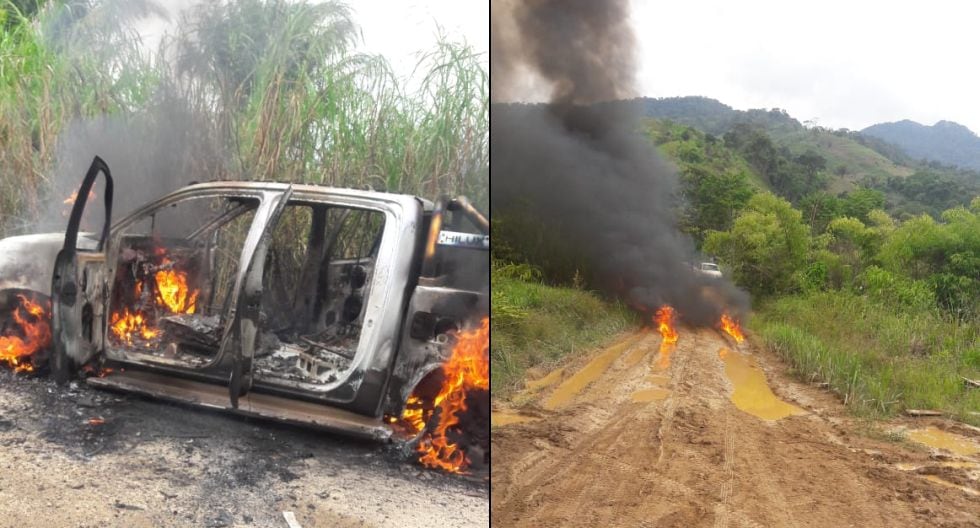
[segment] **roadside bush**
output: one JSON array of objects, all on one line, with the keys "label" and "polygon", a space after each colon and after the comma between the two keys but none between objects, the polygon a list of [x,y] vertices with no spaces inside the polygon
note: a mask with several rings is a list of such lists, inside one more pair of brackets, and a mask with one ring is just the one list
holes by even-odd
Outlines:
[{"label": "roadside bush", "polygon": [[883,304],[902,307],[913,312],[930,312],[935,306],[935,298],[929,285],[924,281],[910,279],[873,265],[864,270],[859,280],[860,286],[872,299]]},{"label": "roadside bush", "polygon": [[970,320],[980,316],[980,215],[975,211],[960,207],[944,211],[941,223],[925,215],[907,221],[893,231],[886,239],[877,256],[883,267],[893,273],[905,275],[915,280],[922,280],[929,284],[933,293],[936,305],[948,313],[964,320]]},{"label": "roadside bush", "polygon": [[939,315],[932,306],[928,287],[921,283],[894,276],[879,268],[870,267],[863,275],[869,294],[861,295],[845,290],[784,297],[766,302],[752,324],[770,349],[785,359],[801,378],[809,382],[826,382],[856,413],[873,417],[887,417],[905,408],[925,408],[946,411],[969,423],[980,424],[977,416],[970,414],[980,407],[980,392],[965,386],[960,377],[980,378],[980,329],[975,325]]},{"label": "roadside bush", "polygon": [[619,333],[637,325],[637,315],[619,302],[609,302],[590,292],[572,288],[554,287],[509,276],[505,266],[494,271],[491,304],[491,386],[495,394],[505,394],[514,389],[523,378],[526,370],[533,367],[553,365],[565,358],[591,349],[616,338]]},{"label": "roadside bush", "polygon": [[492,264],[492,273],[494,278],[505,278],[516,279],[528,282],[540,282],[543,276],[540,268],[536,266],[526,263],[517,263],[503,262],[495,260]]}]

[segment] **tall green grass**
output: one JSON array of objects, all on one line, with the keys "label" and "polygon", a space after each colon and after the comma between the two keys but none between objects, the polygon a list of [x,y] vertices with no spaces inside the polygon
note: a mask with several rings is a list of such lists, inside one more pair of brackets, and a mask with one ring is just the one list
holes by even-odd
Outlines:
[{"label": "tall green grass", "polygon": [[900,305],[879,303],[868,297],[844,291],[832,291],[783,298],[769,302],[760,309],[753,326],[761,334],[769,348],[788,361],[799,376],[808,381],[828,383],[856,413],[872,417],[888,417],[907,408],[942,410],[970,423],[980,424],[980,417],[972,413],[980,412],[980,390],[965,385],[961,377],[980,378],[980,331],[976,324],[944,318],[930,311],[905,311]]},{"label": "tall green grass", "polygon": [[202,3],[177,25],[179,32],[162,40],[160,49],[151,50],[129,29],[131,20],[161,12],[152,1],[103,0],[83,12],[52,1],[33,19],[21,19],[0,36],[0,235],[28,230],[45,200],[64,198],[50,195],[59,135],[71,121],[107,116],[130,118],[148,129],[159,119],[163,131],[175,108],[193,115],[193,149],[182,156],[180,169],[196,180],[223,178],[293,181],[409,193],[431,198],[466,193],[479,207],[488,205],[489,160],[488,145],[489,108],[487,60],[465,43],[441,39],[435,48],[421,55],[413,79],[398,79],[384,57],[358,53],[359,31],[349,9],[343,3],[272,0]]},{"label": "tall green grass", "polygon": [[492,275],[491,360],[491,388],[495,395],[505,395],[514,389],[523,378],[528,368],[554,366],[563,358],[585,351],[607,342],[619,333],[638,324],[635,313],[622,304],[607,301],[590,292],[575,288],[549,286],[536,281],[539,277],[528,266],[495,264]]}]

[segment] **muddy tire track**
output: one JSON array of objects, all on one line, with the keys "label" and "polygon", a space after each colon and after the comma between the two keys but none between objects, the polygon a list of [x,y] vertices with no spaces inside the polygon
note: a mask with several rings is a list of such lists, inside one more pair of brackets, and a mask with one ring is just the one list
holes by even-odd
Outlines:
[{"label": "muddy tire track", "polygon": [[[536,407],[537,420],[495,429],[491,508],[493,527],[578,527],[799,526],[980,526],[980,505],[967,494],[931,484],[913,474],[897,470],[891,462],[912,455],[901,446],[845,434],[840,423],[849,423],[844,410],[824,393],[773,373],[773,358],[744,344],[741,352],[717,332],[683,330],[666,370],[657,370],[659,336],[635,337],[594,381],[574,394],[565,407],[549,411]],[[775,421],[764,420],[735,408],[730,399],[733,389],[718,353],[722,347],[752,355],[766,370],[774,392],[809,412]],[[669,390],[665,398],[634,402],[630,395],[653,386]],[[548,389],[538,396],[545,400]]]}]

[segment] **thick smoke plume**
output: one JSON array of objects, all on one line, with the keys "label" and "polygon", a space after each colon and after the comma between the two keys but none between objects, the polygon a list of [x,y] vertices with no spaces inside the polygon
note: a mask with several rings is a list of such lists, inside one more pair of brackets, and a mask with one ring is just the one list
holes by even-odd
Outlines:
[{"label": "thick smoke plume", "polygon": [[[492,66],[491,161],[493,179],[491,189],[494,219],[529,218],[551,241],[560,240],[563,252],[588,265],[591,282],[619,296],[640,310],[651,311],[666,303],[674,306],[685,321],[700,325],[715,324],[724,309],[739,315],[748,307],[748,296],[726,281],[714,281],[695,272],[690,265],[697,260],[692,241],[678,230],[675,219],[680,200],[675,170],[659,158],[649,140],[640,135],[640,109],[624,102],[608,103],[633,96],[634,40],[629,23],[629,0],[536,0],[521,2],[494,2],[491,44]],[[535,105],[500,104],[524,97],[535,79],[549,88],[549,104]]]},{"label": "thick smoke plume", "polygon": [[[113,221],[117,221],[139,206],[192,182],[220,178],[227,173],[228,155],[213,118],[217,106],[200,88],[200,82],[172,67],[193,34],[188,29],[169,36],[155,48],[142,41],[136,26],[146,23],[158,28],[167,27],[172,13],[155,0],[105,0],[101,2],[69,2],[64,7],[50,6],[41,18],[45,44],[70,66],[79,70],[77,83],[81,90],[86,76],[94,74],[76,65],[85,64],[110,78],[113,71],[159,75],[143,101],[125,91],[152,84],[146,82],[118,80],[110,93],[123,92],[115,100],[116,111],[97,115],[86,115],[80,112],[60,129],[54,149],[53,165],[48,176],[53,198],[44,204],[34,227],[36,231],[63,231],[73,195],[96,154],[107,162],[115,182]],[[103,182],[100,178],[86,208],[82,230],[97,231],[103,223]],[[193,2],[185,2],[180,28],[192,28],[200,11],[188,6]]]}]

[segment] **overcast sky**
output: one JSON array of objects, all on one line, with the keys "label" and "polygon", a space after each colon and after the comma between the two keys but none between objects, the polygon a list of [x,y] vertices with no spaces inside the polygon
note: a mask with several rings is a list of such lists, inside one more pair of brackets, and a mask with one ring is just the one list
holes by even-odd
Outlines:
[{"label": "overcast sky", "polygon": [[[398,75],[407,76],[411,74],[418,61],[420,54],[435,50],[439,30],[450,40],[456,42],[465,41],[472,46],[475,52],[484,54],[484,61],[488,66],[489,33],[490,19],[488,5],[480,2],[443,0],[348,0],[347,4],[354,13],[354,20],[361,29],[363,40],[360,49],[364,52],[384,54]],[[170,20],[152,19],[144,20],[139,26],[139,30],[150,49],[154,49],[162,34],[171,30],[179,12],[198,3],[202,0],[159,0],[171,13]],[[309,0],[314,4],[319,0]]]},{"label": "overcast sky", "polygon": [[821,0],[817,2],[742,0],[673,1],[633,0],[633,20],[640,46],[638,80],[639,94],[654,97],[697,95],[709,96],[736,108],[782,108],[801,121],[815,119],[822,127],[860,129],[878,122],[911,119],[930,126],[938,120],[953,120],[980,132],[980,15],[970,2],[943,1],[907,2]]},{"label": "overcast sky", "polygon": [[358,0],[350,3],[355,13],[355,19],[362,29],[364,39],[363,50],[385,55],[399,74],[409,74],[418,61],[418,53],[434,50],[438,27],[453,41],[465,40],[478,52],[484,53],[484,62],[488,65],[489,33],[490,21],[488,4],[467,0]]}]

